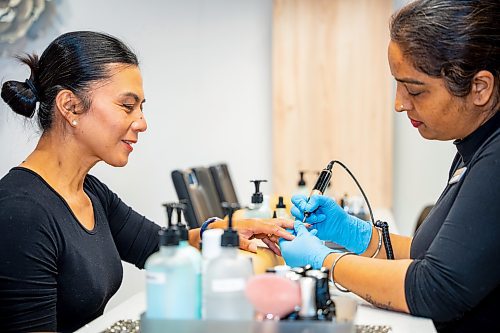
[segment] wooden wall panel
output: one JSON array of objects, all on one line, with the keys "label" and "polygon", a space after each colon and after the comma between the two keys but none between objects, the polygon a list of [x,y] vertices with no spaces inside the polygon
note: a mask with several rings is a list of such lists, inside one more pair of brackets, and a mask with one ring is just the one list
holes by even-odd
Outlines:
[{"label": "wooden wall panel", "polygon": [[[274,0],[273,21],[273,193],[292,193],[296,186],[299,169],[320,170],[332,159],[337,159],[345,163],[360,181],[374,207],[392,208],[393,123],[392,80],[387,61],[387,47],[389,40],[388,24],[392,9],[392,0]],[[330,195],[340,195],[346,192],[352,195],[357,194],[354,184],[337,165],[334,170]],[[316,176],[310,174],[308,186],[312,186]]]}]

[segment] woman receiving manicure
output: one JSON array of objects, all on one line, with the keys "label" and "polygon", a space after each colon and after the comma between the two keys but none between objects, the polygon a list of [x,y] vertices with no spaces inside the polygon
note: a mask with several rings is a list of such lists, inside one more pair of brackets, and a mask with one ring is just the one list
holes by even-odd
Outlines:
[{"label": "woman receiving manicure", "polygon": [[[42,134],[35,149],[20,165],[13,168],[0,181],[0,332],[48,331],[74,331],[102,314],[107,302],[120,286],[122,279],[122,259],[143,269],[145,260],[159,248],[158,226],[126,205],[114,192],[89,172],[95,164],[102,161],[114,167],[124,167],[138,142],[139,136],[148,129],[143,109],[145,101],[141,74],[135,54],[119,40],[109,35],[82,31],[61,35],[50,44],[40,57],[30,56],[19,59],[31,68],[30,77],[24,81],[8,81],[3,84],[1,97],[15,113],[38,121]],[[293,227],[285,221],[259,221],[245,220],[234,226],[242,232],[241,248],[252,250],[249,239],[253,237],[265,239],[269,244],[284,236],[290,238],[282,227]],[[189,243],[198,248],[199,228],[189,232]]]}]

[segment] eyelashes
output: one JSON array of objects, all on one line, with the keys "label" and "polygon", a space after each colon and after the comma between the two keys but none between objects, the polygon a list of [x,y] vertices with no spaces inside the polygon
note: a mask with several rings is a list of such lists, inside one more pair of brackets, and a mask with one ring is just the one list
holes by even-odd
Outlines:
[{"label": "eyelashes", "polygon": [[415,91],[417,92],[410,90],[412,89],[407,88],[409,87],[405,85],[405,88],[407,92],[410,96],[415,97],[421,94],[423,92],[421,91]]},{"label": "eyelashes", "polygon": [[[126,109],[127,111],[127,113],[129,113],[133,112],[136,107],[136,104],[122,104],[122,107]],[[143,106],[142,103],[139,107],[141,112],[143,112]]]}]

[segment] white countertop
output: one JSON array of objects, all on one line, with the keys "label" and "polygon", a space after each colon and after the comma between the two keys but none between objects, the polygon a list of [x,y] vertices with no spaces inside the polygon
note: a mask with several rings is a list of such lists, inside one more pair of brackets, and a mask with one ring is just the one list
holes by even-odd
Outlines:
[{"label": "white countertop", "polygon": [[417,317],[406,314],[376,308],[370,305],[359,305],[355,321],[355,324],[372,325],[387,325],[392,327],[392,333],[402,333],[406,332],[411,333],[416,333],[437,332],[431,319]]},{"label": "white countertop", "polygon": [[[436,332],[433,324],[430,319],[416,317],[405,314],[375,308],[367,303],[361,302],[364,303],[359,305],[355,319],[355,324],[372,325],[387,325],[392,327],[392,333],[432,333]],[[141,292],[133,296],[116,307],[77,331],[77,333],[92,333],[101,332],[119,320],[130,319],[134,320],[139,319],[140,315],[146,309],[145,293]]]}]

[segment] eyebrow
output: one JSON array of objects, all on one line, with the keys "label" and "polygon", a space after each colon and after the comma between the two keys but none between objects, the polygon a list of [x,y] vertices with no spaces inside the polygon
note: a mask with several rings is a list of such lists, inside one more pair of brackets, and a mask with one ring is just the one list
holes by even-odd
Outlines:
[{"label": "eyebrow", "polygon": [[[136,94],[132,92],[126,92],[128,93],[124,93],[119,96],[129,97],[133,97],[134,98],[136,102],[139,102],[140,100],[139,96]],[[143,99],[141,102],[141,104],[146,102],[146,99]]]},{"label": "eyebrow", "polygon": [[425,83],[414,79],[406,78],[395,78],[395,80],[402,83],[406,83],[418,85],[425,85]]}]

